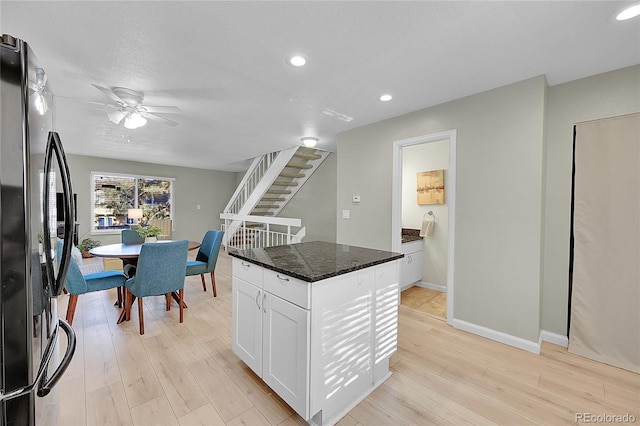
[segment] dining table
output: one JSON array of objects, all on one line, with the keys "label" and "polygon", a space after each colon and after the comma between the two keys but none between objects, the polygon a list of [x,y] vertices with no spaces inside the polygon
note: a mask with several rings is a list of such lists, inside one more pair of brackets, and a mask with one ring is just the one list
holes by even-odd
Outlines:
[{"label": "dining table", "polygon": [[[114,244],[103,245],[95,247],[89,251],[90,254],[97,257],[110,258],[118,258],[122,260],[124,265],[130,264],[136,267],[143,243],[134,244],[116,243]],[[123,305],[122,310],[117,322],[119,324],[124,321],[129,319],[126,313],[126,307]],[[188,241],[188,251],[198,249],[200,246],[200,242],[194,241]],[[170,294],[177,303],[180,303],[179,295],[175,291]],[[173,240],[160,240],[154,243],[160,244],[172,241]],[[187,308],[186,302],[185,304],[183,300],[183,307]]]}]

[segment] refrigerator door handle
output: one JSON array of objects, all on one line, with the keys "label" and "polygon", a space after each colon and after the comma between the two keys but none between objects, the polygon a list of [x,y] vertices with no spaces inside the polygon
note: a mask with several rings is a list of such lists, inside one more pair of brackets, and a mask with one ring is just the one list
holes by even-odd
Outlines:
[{"label": "refrigerator door handle", "polygon": [[37,396],[42,397],[47,396],[67,369],[73,357],[76,347],[76,335],[69,323],[59,318],[59,327],[63,329],[67,337],[67,346],[63,357],[60,363],[52,375],[51,378],[47,379],[46,368],[44,374],[41,378],[38,385]]},{"label": "refrigerator door handle", "polygon": [[[56,297],[61,294],[65,282],[71,255],[73,236],[73,213],[72,190],[70,174],[63,148],[59,136],[56,132],[49,132],[45,156],[44,173],[45,178],[44,193],[43,213],[45,224],[43,231],[44,235],[43,248],[44,246],[47,281],[51,284],[52,295]],[[47,181],[51,171],[52,164],[54,153],[58,164],[60,172],[63,189],[63,196],[65,213],[64,224],[64,244],[58,271],[58,275],[56,277],[51,252],[52,251],[49,219],[49,206],[50,188]]]},{"label": "refrigerator door handle", "polygon": [[[39,384],[45,376],[50,361],[54,351],[58,336],[59,327],[57,325],[53,331],[44,352],[44,354],[41,360],[39,368],[33,383],[25,387],[19,388],[7,393],[0,393],[0,401],[4,401],[25,395],[31,393]],[[74,336],[74,351],[75,349],[75,334]]]},{"label": "refrigerator door handle", "polygon": [[[26,395],[32,392],[37,387],[38,388],[37,395],[43,397],[48,395],[67,369],[76,350],[76,334],[67,321],[58,318],[58,324],[53,331],[43,355],[36,377],[30,385],[5,393],[0,393],[0,402]],[[47,372],[58,338],[58,331],[61,327],[67,336],[67,348],[62,359],[50,379],[47,379]]]}]

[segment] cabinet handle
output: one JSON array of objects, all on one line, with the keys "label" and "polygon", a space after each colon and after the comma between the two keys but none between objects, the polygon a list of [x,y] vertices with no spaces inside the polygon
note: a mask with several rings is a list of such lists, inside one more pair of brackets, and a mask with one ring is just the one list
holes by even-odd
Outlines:
[{"label": "cabinet handle", "polygon": [[249,263],[241,262],[241,264],[243,267],[250,268],[251,266],[251,264]]},{"label": "cabinet handle", "polygon": [[408,264],[412,263],[412,256],[410,255],[408,255]]},{"label": "cabinet handle", "polygon": [[266,314],[267,313],[265,301],[266,301],[266,292],[264,292],[263,295],[263,299],[262,303],[263,307],[263,312]]},{"label": "cabinet handle", "polygon": [[256,296],[256,304],[259,310],[261,309],[259,302],[261,291],[258,291],[257,295]]},{"label": "cabinet handle", "polygon": [[278,273],[277,275],[277,278],[282,281],[289,282],[289,278],[285,277],[281,277]]}]

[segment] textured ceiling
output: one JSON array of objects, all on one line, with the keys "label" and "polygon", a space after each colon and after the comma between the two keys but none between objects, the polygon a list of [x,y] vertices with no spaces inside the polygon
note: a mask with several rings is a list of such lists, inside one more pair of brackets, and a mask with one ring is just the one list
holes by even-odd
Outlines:
[{"label": "textured ceiling", "polygon": [[[612,24],[607,18],[627,2],[611,1],[423,2],[292,2],[119,1],[101,2],[1,2],[0,7],[1,31],[29,42],[47,71],[56,99],[56,125],[68,153],[230,171],[244,170],[252,157],[298,144],[301,136],[310,135],[320,137],[319,149],[335,150],[336,133],[543,74],[552,85],[640,63],[640,19]],[[128,130],[107,120],[107,98],[91,85],[123,86],[144,92],[146,105],[177,105],[183,113],[165,116],[179,123],[175,128],[151,121],[143,128]],[[298,69],[284,63],[287,55],[299,51],[309,59],[306,66]],[[377,98],[388,91],[395,98],[383,104]]]}]

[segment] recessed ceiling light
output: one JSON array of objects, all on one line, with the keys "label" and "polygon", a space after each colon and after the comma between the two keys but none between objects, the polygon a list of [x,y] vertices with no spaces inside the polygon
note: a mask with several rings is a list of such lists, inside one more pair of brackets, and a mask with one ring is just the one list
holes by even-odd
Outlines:
[{"label": "recessed ceiling light", "polygon": [[311,148],[315,147],[319,139],[315,137],[304,137],[300,139],[306,147],[310,147]]},{"label": "recessed ceiling light", "polygon": [[640,15],[640,3],[634,3],[634,4],[627,6],[623,9],[617,12],[615,18],[617,21],[621,21],[630,19]]},{"label": "recessed ceiling light", "polygon": [[306,59],[304,56],[300,55],[293,55],[295,56],[291,56],[288,60],[288,63],[293,66],[300,67],[305,65],[306,63]]},{"label": "recessed ceiling light", "polygon": [[384,102],[390,101],[392,98],[392,96],[388,94],[383,94],[379,99]]}]

